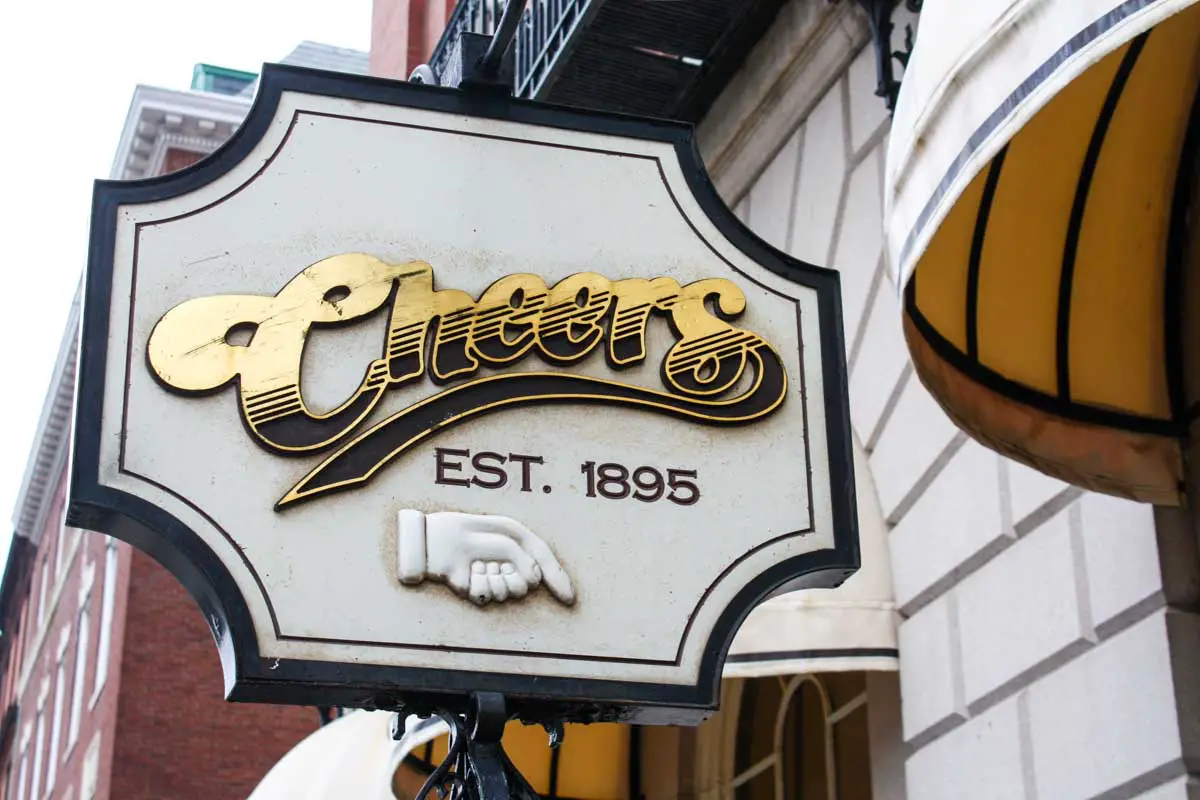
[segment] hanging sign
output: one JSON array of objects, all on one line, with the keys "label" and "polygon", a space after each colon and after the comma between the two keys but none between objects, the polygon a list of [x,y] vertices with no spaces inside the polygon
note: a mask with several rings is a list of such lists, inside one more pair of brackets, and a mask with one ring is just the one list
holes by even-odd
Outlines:
[{"label": "hanging sign", "polygon": [[223,657],[227,695],[235,700],[378,707],[455,705],[475,690],[502,691],[518,713],[687,722],[715,707],[723,655],[743,616],[779,586],[836,586],[858,566],[837,275],[790,259],[755,239],[726,209],[704,176],[687,127],[293,68],[268,67],[245,126],[220,152],[187,170],[154,181],[97,185],[87,283],[71,494],[72,524],[112,533],[151,553],[186,585],[204,609]]}]

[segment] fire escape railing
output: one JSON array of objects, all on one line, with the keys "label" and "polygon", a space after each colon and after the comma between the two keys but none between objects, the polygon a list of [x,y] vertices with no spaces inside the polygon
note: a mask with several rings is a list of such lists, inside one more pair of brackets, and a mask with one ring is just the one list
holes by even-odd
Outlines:
[{"label": "fire escape railing", "polygon": [[[773,19],[784,0],[690,0],[656,3],[616,0],[510,0],[520,4],[520,18],[501,72],[516,97],[658,116],[679,116],[694,122],[700,119]],[[851,0],[864,12],[876,50],[877,92],[891,111],[896,104],[902,73],[914,46],[915,20],[924,0]],[[465,33],[494,36],[507,6],[505,0],[458,0],[429,61],[415,80],[457,85],[470,69],[459,60],[459,43]],[[678,50],[682,41],[692,42],[690,56],[657,52],[655,39],[670,39],[667,49]],[[671,72],[658,63],[645,67],[647,55],[680,61],[688,67]],[[715,31],[701,12],[721,20],[724,28]],[[893,43],[896,26],[903,25],[903,48]],[[470,42],[474,59],[483,42]],[[902,8],[908,22],[893,21]],[[597,28],[589,34],[582,30],[589,25]]]},{"label": "fire escape railing", "polygon": [[[539,95],[560,56],[568,49],[568,43],[591,7],[603,0],[533,0],[523,13],[514,46],[513,94],[518,97],[533,98]],[[439,78],[445,73],[455,42],[463,32],[490,35],[494,33],[505,5],[504,0],[458,0],[445,30],[430,59],[429,65]],[[526,0],[511,0],[518,3]]]},{"label": "fire escape railing", "polygon": [[523,17],[516,41],[516,64],[514,80],[514,94],[519,97],[533,98],[538,97],[558,58],[566,51],[568,43],[585,17],[590,6],[597,4],[601,0],[533,0]]},{"label": "fire escape railing", "polygon": [[454,44],[463,32],[467,32],[490,35],[494,33],[505,4],[503,0],[458,0],[443,33],[430,57],[429,65],[439,79],[446,71]]}]

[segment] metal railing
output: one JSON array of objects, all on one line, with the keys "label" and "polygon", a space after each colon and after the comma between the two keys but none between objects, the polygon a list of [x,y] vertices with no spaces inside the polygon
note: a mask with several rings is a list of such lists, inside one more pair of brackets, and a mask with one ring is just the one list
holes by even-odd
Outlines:
[{"label": "metal railing", "polygon": [[588,8],[602,0],[533,0],[524,15],[517,35],[514,95],[519,97],[536,98],[550,76],[559,58],[568,48],[568,44],[587,15]]},{"label": "metal railing", "polygon": [[[590,8],[602,0],[532,0],[524,10],[515,41],[513,93],[517,97],[536,98],[550,76],[559,58],[568,48],[568,44]],[[439,77],[445,73],[453,46],[462,32],[492,35],[495,31],[505,5],[504,0],[459,0],[431,57],[429,65]],[[528,0],[511,0],[524,3]]]},{"label": "metal railing", "polygon": [[445,74],[453,46],[462,32],[467,32],[490,35],[494,33],[505,5],[504,0],[458,0],[443,33],[430,58],[429,65],[439,78]]}]

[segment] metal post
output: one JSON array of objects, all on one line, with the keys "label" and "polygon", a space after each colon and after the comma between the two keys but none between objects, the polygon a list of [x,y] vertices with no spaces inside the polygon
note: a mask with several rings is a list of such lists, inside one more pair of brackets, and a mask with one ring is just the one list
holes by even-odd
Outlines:
[{"label": "metal post", "polygon": [[503,59],[512,45],[524,10],[525,0],[508,0],[494,35],[486,52],[477,64],[476,68],[480,77],[485,80],[494,80],[500,72]]},{"label": "metal post", "polygon": [[453,42],[447,62],[441,74],[436,74],[430,66],[425,64],[418,66],[410,77],[409,81],[467,90],[512,94],[511,59],[507,58],[514,42],[524,12],[525,0],[508,0],[493,36],[462,30]]}]

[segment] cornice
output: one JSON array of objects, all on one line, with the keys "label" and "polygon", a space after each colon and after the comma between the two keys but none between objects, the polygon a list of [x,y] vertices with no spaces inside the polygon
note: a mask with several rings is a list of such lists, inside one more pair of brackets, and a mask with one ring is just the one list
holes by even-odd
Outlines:
[{"label": "cornice", "polygon": [[847,2],[831,3],[824,0],[792,0],[781,9],[775,22],[713,105],[697,129],[697,142],[711,179],[724,200],[731,206],[739,201],[765,167],[848,66],[871,35],[864,15],[856,5]]},{"label": "cornice", "polygon": [[56,479],[66,459],[66,442],[71,423],[76,365],[76,334],[78,329],[80,310],[80,290],[77,286],[49,386],[28,459],[13,518],[16,536],[28,539],[36,546],[40,540],[42,524],[57,484]]},{"label": "cornice", "polygon": [[110,178],[127,180],[154,176],[160,172],[167,147],[176,146],[207,154],[225,142],[241,123],[251,104],[253,98],[174,90],[140,85],[135,89],[110,172]]}]

